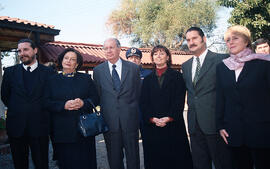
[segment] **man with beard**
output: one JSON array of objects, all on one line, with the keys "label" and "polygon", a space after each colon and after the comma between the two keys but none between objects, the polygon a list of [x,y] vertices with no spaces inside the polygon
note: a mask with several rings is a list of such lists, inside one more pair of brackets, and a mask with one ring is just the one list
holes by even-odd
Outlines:
[{"label": "man with beard", "polygon": [[206,38],[202,30],[197,27],[190,27],[186,33],[186,39],[189,50],[194,56],[182,65],[183,77],[186,83],[188,104],[188,128],[190,136],[193,163],[194,169],[212,169],[212,161],[214,164],[216,169],[230,169],[232,164],[226,145],[216,130],[215,120],[216,88],[216,65],[221,62],[225,55],[214,53],[207,49],[206,42]]},{"label": "man with beard", "polygon": [[36,45],[29,39],[23,39],[18,42],[18,54],[22,63],[5,69],[1,89],[1,98],[3,102],[8,108],[7,115],[6,128],[10,143],[14,166],[15,169],[28,169],[28,163],[29,149],[30,147],[33,162],[36,169],[48,169],[48,145],[49,123],[49,114],[42,109],[42,104],[44,93],[43,93],[46,80],[47,80],[52,73],[52,70],[43,65],[39,64],[36,57],[37,49]]}]

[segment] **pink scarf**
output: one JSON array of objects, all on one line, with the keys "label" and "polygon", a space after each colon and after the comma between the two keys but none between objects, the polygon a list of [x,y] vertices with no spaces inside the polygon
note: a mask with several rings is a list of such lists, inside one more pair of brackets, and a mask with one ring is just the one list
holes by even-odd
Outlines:
[{"label": "pink scarf", "polygon": [[236,70],[244,66],[245,62],[248,61],[256,59],[265,60],[270,61],[270,55],[262,54],[258,54],[252,53],[252,50],[248,48],[246,48],[237,54],[236,55],[230,54],[230,57],[227,58],[223,60],[224,64],[231,70]]}]

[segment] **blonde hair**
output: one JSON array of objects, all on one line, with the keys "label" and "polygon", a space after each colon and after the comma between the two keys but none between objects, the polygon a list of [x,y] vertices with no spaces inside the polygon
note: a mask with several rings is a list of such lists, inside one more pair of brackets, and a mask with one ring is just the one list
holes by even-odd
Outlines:
[{"label": "blonde hair", "polygon": [[225,43],[226,42],[228,38],[231,34],[235,34],[243,36],[244,38],[248,43],[247,47],[251,48],[251,34],[248,28],[244,26],[240,25],[236,25],[229,27],[225,33],[224,36]]}]

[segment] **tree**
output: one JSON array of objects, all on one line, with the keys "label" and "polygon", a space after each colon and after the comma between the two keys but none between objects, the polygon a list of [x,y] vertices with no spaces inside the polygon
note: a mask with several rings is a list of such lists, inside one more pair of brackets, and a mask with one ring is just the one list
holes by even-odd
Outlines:
[{"label": "tree", "polygon": [[230,17],[229,22],[233,25],[239,24],[245,26],[251,31],[252,39],[255,40],[262,37],[266,38],[270,38],[270,1],[268,0],[219,0],[220,5],[227,7],[233,7],[234,9],[231,13],[231,19]]},{"label": "tree", "polygon": [[198,26],[202,28],[207,32],[212,30],[215,26],[215,21],[217,5],[214,0],[141,0],[122,0],[121,3],[120,8],[115,10],[111,13],[107,22],[107,26],[111,29],[114,35],[119,36],[126,36],[131,38],[133,43],[137,43],[142,47],[147,47],[159,44],[163,44],[171,48],[179,48],[182,44],[184,40],[184,34],[187,29],[192,26]]}]

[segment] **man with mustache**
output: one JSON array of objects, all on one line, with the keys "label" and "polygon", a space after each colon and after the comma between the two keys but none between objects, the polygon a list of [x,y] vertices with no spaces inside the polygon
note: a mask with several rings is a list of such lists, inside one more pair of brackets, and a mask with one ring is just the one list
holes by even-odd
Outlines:
[{"label": "man with mustache", "polygon": [[29,39],[23,39],[18,42],[18,54],[22,63],[5,69],[1,89],[1,98],[3,102],[8,108],[7,115],[6,128],[10,143],[14,166],[15,169],[28,169],[28,163],[29,149],[30,147],[33,162],[36,169],[48,169],[48,145],[49,123],[49,114],[42,107],[44,93],[43,93],[46,81],[53,72],[51,69],[38,63],[36,56],[37,52],[37,48],[33,41]]},{"label": "man with mustache", "polygon": [[216,169],[230,169],[232,164],[226,145],[217,132],[215,123],[216,89],[216,65],[221,62],[225,55],[214,53],[207,49],[206,42],[206,38],[202,30],[197,27],[191,27],[186,32],[186,39],[189,50],[194,56],[182,65],[183,77],[186,83],[188,104],[188,128],[190,136],[191,145],[193,162],[194,169],[212,169],[212,161],[214,164]]}]

